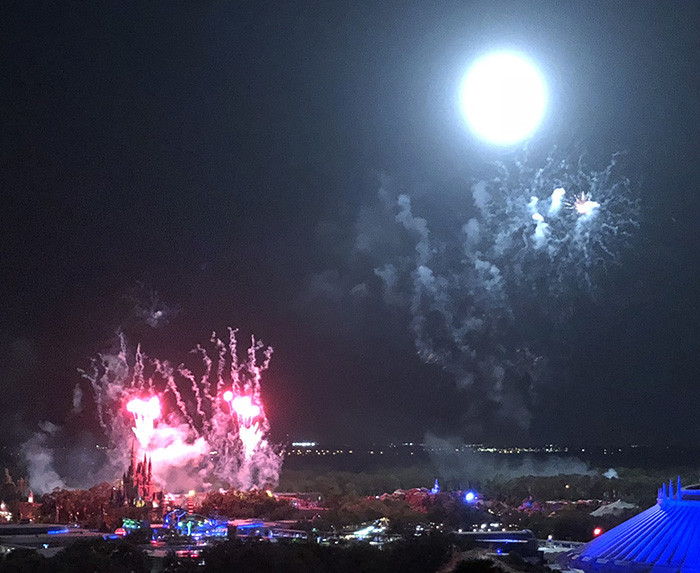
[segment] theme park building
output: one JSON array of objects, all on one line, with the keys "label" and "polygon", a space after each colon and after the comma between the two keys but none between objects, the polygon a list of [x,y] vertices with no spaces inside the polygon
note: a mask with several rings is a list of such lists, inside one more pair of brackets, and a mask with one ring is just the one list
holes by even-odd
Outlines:
[{"label": "theme park building", "polygon": [[123,474],[121,487],[117,490],[114,502],[118,505],[125,505],[142,506],[148,504],[152,506],[157,506],[161,504],[163,499],[163,493],[155,488],[152,478],[152,461],[145,453],[142,461],[137,461],[136,454],[135,445],[132,443],[131,461],[126,473]]},{"label": "theme park building", "polygon": [[587,544],[571,558],[570,567],[583,570],[588,573],[621,572],[631,571],[637,573],[700,573],[700,490],[695,486],[683,489],[679,478],[674,492],[673,483],[665,484],[658,492],[657,504],[600,536]]}]

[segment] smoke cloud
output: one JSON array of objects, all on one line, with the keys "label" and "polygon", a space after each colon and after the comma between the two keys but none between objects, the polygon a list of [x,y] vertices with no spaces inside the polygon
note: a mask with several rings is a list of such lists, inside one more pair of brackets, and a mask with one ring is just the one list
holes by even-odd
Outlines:
[{"label": "smoke cloud", "polygon": [[160,329],[166,327],[173,320],[177,317],[181,310],[178,306],[166,304],[159,295],[157,291],[148,288],[144,282],[137,282],[135,286],[125,298],[130,303],[132,315],[138,320],[143,322],[153,329]]},{"label": "smoke cloud", "polygon": [[[479,439],[480,428],[498,426],[511,431],[528,428],[541,390],[566,375],[562,357],[568,352],[567,327],[574,310],[573,301],[600,302],[608,271],[621,263],[623,253],[632,246],[639,219],[639,201],[632,183],[625,177],[620,154],[601,170],[590,168],[581,157],[574,158],[555,152],[539,159],[527,153],[509,163],[496,164],[482,177],[443,189],[429,188],[406,189],[382,176],[376,204],[362,208],[356,222],[355,254],[372,261],[380,292],[365,279],[365,292],[381,295],[387,305],[407,312],[418,356],[424,363],[436,365],[448,373],[465,395],[464,427],[477,430],[470,438]],[[334,285],[351,284],[353,279],[337,278]]]},{"label": "smoke cloud", "polygon": [[443,478],[454,483],[463,483],[496,479],[504,480],[527,476],[545,477],[566,474],[594,475],[596,472],[590,468],[588,464],[576,458],[549,456],[541,461],[530,455],[522,456],[509,460],[502,456],[496,457],[469,449],[460,440],[440,438],[428,432],[425,438],[425,446],[429,453],[433,464]]},{"label": "smoke cloud", "polygon": [[22,445],[21,450],[27,464],[29,484],[36,491],[40,493],[46,493],[51,491],[55,488],[65,488],[66,485],[53,468],[54,462],[53,450],[48,445],[49,440],[60,428],[49,422],[41,422],[40,431],[36,432],[29,440]]}]

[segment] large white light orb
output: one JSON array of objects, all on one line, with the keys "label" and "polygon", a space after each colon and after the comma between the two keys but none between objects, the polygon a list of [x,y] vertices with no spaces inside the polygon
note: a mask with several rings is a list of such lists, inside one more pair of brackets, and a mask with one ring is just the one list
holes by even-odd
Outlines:
[{"label": "large white light orb", "polygon": [[511,52],[499,52],[487,55],[475,62],[466,75],[460,87],[460,104],[466,119],[472,130],[489,142],[501,145],[510,145],[526,139],[536,129],[543,117],[547,102],[547,92],[544,80],[533,64],[519,54]]}]

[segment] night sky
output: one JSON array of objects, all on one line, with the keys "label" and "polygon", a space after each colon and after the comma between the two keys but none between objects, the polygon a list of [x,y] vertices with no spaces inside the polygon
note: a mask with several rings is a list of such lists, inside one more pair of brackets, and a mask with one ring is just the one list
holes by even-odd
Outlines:
[{"label": "night sky", "polygon": [[[700,5],[692,2],[384,2],[168,2],[12,3],[1,10],[2,74],[0,349],[0,430],[5,444],[25,439],[42,419],[99,436],[89,389],[76,371],[111,344],[118,329],[150,355],[178,362],[188,360],[190,348],[233,325],[245,340],[251,333],[276,349],[262,388],[274,437],[342,443],[421,439],[426,431],[467,440],[510,443],[694,443],[700,438],[698,387],[700,367],[700,153]],[[585,150],[593,165],[602,169],[614,152],[625,151],[625,169],[639,200],[638,229],[616,249],[619,261],[596,273],[595,294],[583,285],[534,298],[531,324],[515,322],[488,340],[493,347],[510,344],[512,333],[547,358],[549,374],[535,381],[522,405],[529,415],[510,417],[438,364],[426,364],[416,352],[410,305],[388,301],[377,272],[391,246],[393,261],[414,256],[415,242],[391,219],[381,219],[381,188],[407,194],[438,237],[461,211],[472,209],[472,186],[494,161],[511,161],[520,150],[494,148],[471,135],[457,106],[457,87],[474,56],[503,47],[522,51],[540,66],[550,89],[550,105],[533,143],[547,149]],[[83,412],[71,414],[74,386],[82,383]],[[553,319],[548,297],[564,312]]]}]

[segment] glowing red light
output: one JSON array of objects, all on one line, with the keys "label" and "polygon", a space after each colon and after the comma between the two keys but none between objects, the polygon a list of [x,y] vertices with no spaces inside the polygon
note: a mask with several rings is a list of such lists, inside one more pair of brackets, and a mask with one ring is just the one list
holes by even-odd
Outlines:
[{"label": "glowing red light", "polygon": [[223,397],[224,401],[229,402],[231,402],[233,399],[233,392],[230,390],[228,390],[223,393]]},{"label": "glowing red light", "polygon": [[597,537],[597,536],[601,535],[603,531],[602,528],[598,527],[596,527],[593,531],[593,535]]}]

